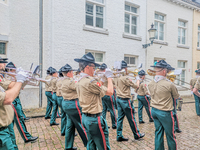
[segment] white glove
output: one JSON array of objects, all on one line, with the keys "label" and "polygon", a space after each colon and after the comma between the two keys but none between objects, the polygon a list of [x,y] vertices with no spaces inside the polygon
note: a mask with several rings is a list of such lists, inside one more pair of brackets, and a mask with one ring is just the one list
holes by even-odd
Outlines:
[{"label": "white glove", "polygon": [[16,73],[21,72],[19,71],[24,71],[22,67],[18,67],[20,68],[17,68]]},{"label": "white glove", "polygon": [[16,76],[17,83],[18,82],[24,83],[25,81],[29,81],[28,77],[28,73],[21,70],[21,71],[18,72]]},{"label": "white glove", "polygon": [[105,71],[105,77],[108,78],[112,78],[113,74],[113,72],[111,70],[107,68]]},{"label": "white glove", "polygon": [[107,80],[106,77],[102,77],[101,80],[103,82],[105,82]]},{"label": "white glove", "polygon": [[191,91],[192,96],[193,95],[193,91]]}]

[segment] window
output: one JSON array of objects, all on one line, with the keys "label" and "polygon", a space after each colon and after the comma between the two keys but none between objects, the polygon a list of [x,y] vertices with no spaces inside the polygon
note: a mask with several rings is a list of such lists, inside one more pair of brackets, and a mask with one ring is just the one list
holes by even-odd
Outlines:
[{"label": "window", "polygon": [[6,53],[6,43],[0,42],[0,54],[1,54],[5,55]]},{"label": "window", "polygon": [[131,5],[129,5],[125,4],[125,13],[124,20],[125,18],[124,22],[125,21],[124,27],[124,31],[125,33],[129,33],[132,34],[137,35],[137,30],[138,22],[137,24],[138,20],[138,8]]},{"label": "window", "polygon": [[181,44],[185,45],[186,43],[186,31],[187,27],[186,26],[186,22],[182,21],[179,20],[178,23],[178,43]]},{"label": "window", "polygon": [[197,47],[200,47],[200,24],[198,27],[198,36]]},{"label": "window", "polygon": [[99,63],[103,63],[104,61],[104,52],[93,51],[87,50],[85,52],[86,55],[88,52],[91,52],[95,59],[95,62]]},{"label": "window", "polygon": [[200,62],[197,62],[197,69],[200,69]]},{"label": "window", "polygon": [[[179,80],[176,81],[178,82],[177,83],[178,85],[182,85],[186,84],[184,83],[186,79],[186,62],[184,61],[178,61],[178,68],[181,69],[182,69],[182,73],[176,77],[178,78],[177,79],[180,79]],[[181,80],[182,81],[178,81],[180,80]]]},{"label": "window", "polygon": [[133,66],[131,65],[136,65],[137,63],[136,64],[137,58],[137,56],[131,55],[124,55],[124,60],[128,65]]},{"label": "window", "polygon": [[105,5],[104,4],[104,0],[91,0],[87,2],[86,3],[86,25],[92,26],[94,27],[103,28],[104,26],[104,9]]},{"label": "window", "polygon": [[165,20],[165,16],[157,13],[155,13],[155,20],[154,25],[155,23],[155,28],[157,29],[155,37],[155,39],[162,40],[163,42],[164,38],[164,34]]}]

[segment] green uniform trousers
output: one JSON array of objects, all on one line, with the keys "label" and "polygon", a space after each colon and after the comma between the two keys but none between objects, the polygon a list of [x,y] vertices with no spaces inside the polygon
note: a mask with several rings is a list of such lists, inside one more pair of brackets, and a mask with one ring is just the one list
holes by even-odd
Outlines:
[{"label": "green uniform trousers", "polygon": [[28,140],[32,137],[31,135],[27,130],[24,119],[23,120],[23,116],[22,114],[20,105],[18,105],[18,103],[14,100],[12,104],[12,105],[14,112],[14,120],[13,124],[16,123],[17,128],[21,136],[24,141],[24,142]]},{"label": "green uniform trousers", "polygon": [[105,119],[101,116],[95,116],[94,114],[94,117],[90,117],[83,113],[82,117],[82,121],[87,133],[88,142],[87,145],[87,150],[110,150],[109,139],[108,135],[109,135],[107,123]]},{"label": "green uniform trousers", "polygon": [[[11,123],[8,127],[10,134],[10,135],[12,142],[13,145],[15,150],[18,150],[18,145],[17,147],[16,140],[14,130],[14,124],[15,123]],[[14,120],[12,121],[14,122]]]},{"label": "green uniform trousers", "polygon": [[56,123],[56,118],[58,114],[58,109],[57,96],[55,91],[52,96],[53,109],[51,117],[50,124]]},{"label": "green uniform trousers", "polygon": [[109,96],[105,95],[102,99],[103,108],[102,115],[105,120],[106,118],[106,114],[109,109],[111,115],[112,127],[115,128],[116,128],[117,124],[117,118],[114,105],[114,101],[112,100],[114,100],[114,96]]},{"label": "green uniform trousers", "polygon": [[177,108],[177,99],[173,99],[173,103],[174,109],[173,110],[173,114],[175,125],[175,131],[178,130],[180,130],[179,125],[179,123],[177,113],[176,106]]},{"label": "green uniform trousers", "polygon": [[151,117],[150,103],[150,99],[145,96],[142,96],[138,95],[137,98],[139,103],[138,108],[138,112],[139,122],[142,122],[143,120],[142,111],[143,113],[143,106],[144,106],[149,117],[149,121],[152,121],[153,119],[152,115]]},{"label": "green uniform trousers", "polygon": [[65,121],[67,121],[66,114],[63,110],[62,105],[63,97],[62,96],[58,96],[57,99],[57,103],[61,110],[61,134],[65,134],[65,131],[67,122]]},{"label": "green uniform trousers", "polygon": [[21,112],[22,110],[21,114],[22,113],[24,120],[26,118],[26,114],[25,116],[23,109],[22,108],[21,102],[19,96],[14,100],[18,103],[19,107],[21,107]]},{"label": "green uniform trousers", "polygon": [[123,125],[123,120],[125,116],[127,117],[129,124],[134,135],[134,138],[139,138],[141,135],[138,128],[137,129],[137,124],[135,119],[134,110],[133,104],[131,103],[129,98],[123,99],[122,99],[118,97],[117,98],[118,111],[117,128],[117,139],[123,137],[122,133]]},{"label": "green uniform trousers", "polygon": [[175,150],[177,149],[177,145],[175,136],[174,127],[174,123],[173,112],[171,111],[165,111],[159,110],[155,108],[152,107],[152,116],[154,120],[155,130],[155,150],[164,150],[164,132],[165,132],[167,140],[168,148],[170,150]]},{"label": "green uniform trousers", "polygon": [[114,100],[113,98],[115,109],[117,109],[117,99],[116,90],[114,88],[114,94],[113,92]]},{"label": "green uniform trousers", "polygon": [[[193,94],[195,99],[195,101],[196,113],[199,117],[200,115],[200,97],[196,96],[198,95]],[[199,90],[199,92],[200,92],[200,91]]]},{"label": "green uniform trousers", "polygon": [[72,148],[73,146],[75,134],[75,128],[76,128],[86,148],[87,144],[87,136],[84,126],[83,128],[82,119],[81,108],[79,104],[78,99],[74,100],[63,100],[62,105],[64,111],[67,115],[67,124],[65,134],[65,148],[68,149]]},{"label": "green uniform trousers", "polygon": [[47,98],[47,102],[46,113],[45,117],[50,117],[51,111],[52,111],[53,101],[52,103],[53,99],[52,101],[52,95],[51,91],[46,91],[45,94]]},{"label": "green uniform trousers", "polygon": [[4,127],[0,128],[0,150],[18,150],[16,149],[15,148],[13,144],[12,137],[11,139],[10,131],[8,127]]}]

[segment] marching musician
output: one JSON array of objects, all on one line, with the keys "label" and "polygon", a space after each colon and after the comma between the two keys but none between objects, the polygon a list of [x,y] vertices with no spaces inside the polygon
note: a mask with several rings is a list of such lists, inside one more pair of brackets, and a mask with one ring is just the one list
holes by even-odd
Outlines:
[{"label": "marching musician", "polygon": [[149,122],[153,122],[153,118],[151,114],[150,105],[150,100],[149,95],[150,95],[147,88],[145,83],[144,82],[145,76],[146,74],[144,70],[142,70],[138,72],[139,78],[137,81],[137,86],[139,87],[136,91],[137,95],[138,93],[137,98],[139,103],[138,106],[138,113],[139,121],[140,125],[142,123],[146,123],[143,120],[142,113],[143,109],[143,105],[144,106],[149,117]]},{"label": "marching musician", "polygon": [[200,76],[200,69],[196,70],[195,69],[196,75],[196,77],[190,80],[190,88],[193,93],[195,101],[196,114],[199,116],[200,116],[200,99],[197,93],[200,89],[198,86],[198,82],[196,87],[195,89],[195,85],[197,81],[197,80]]},{"label": "marching musician", "polygon": [[[51,118],[50,116],[52,109],[53,104],[52,100],[53,102],[52,97],[52,86],[49,84],[45,84],[45,94],[47,98],[47,103],[46,112],[45,119],[50,119]],[[47,75],[45,79],[46,80],[50,80],[52,77],[50,73],[50,70],[53,68],[51,67],[48,68],[46,74],[47,72]]]},{"label": "marching musician", "polygon": [[[108,110],[110,111],[112,124],[112,129],[116,129],[117,127],[117,118],[115,110],[114,101],[114,95],[111,96],[105,95],[102,99],[103,108],[102,115],[104,118],[105,120],[106,118],[106,114]],[[104,62],[101,66],[100,64],[99,70],[100,68],[100,72],[105,72],[105,71],[107,67],[107,66]],[[101,84],[106,87],[107,87],[108,83],[107,79],[104,77],[105,78],[101,78]]]},{"label": "marching musician", "polygon": [[149,83],[148,88],[150,92],[151,96],[152,116],[154,120],[155,130],[155,150],[164,150],[164,131],[166,134],[167,141],[168,147],[168,149],[174,150],[177,149],[177,145],[175,135],[174,127],[173,108],[174,110],[173,103],[173,98],[178,100],[179,95],[176,86],[170,82],[166,80],[167,71],[168,65],[164,60],[161,60],[157,62],[153,66],[156,72],[156,76],[155,76],[154,80]]},{"label": "marching musician", "polygon": [[[14,110],[14,118],[13,127],[15,122],[17,127],[17,128],[21,136],[25,143],[31,142],[35,142],[38,138],[39,137],[33,137],[27,130],[27,129],[24,118],[23,113],[22,106],[21,108],[21,103],[19,98],[19,94],[12,103],[12,106]],[[16,71],[16,66],[11,62],[10,62],[5,66],[8,68],[13,68],[15,69],[10,69],[10,73],[11,72],[15,73]],[[11,80],[15,82],[15,78],[14,77],[10,77],[14,80]],[[7,80],[9,84],[9,82],[12,82]]]},{"label": "marching musician", "polygon": [[57,103],[61,110],[61,136],[65,136],[65,131],[67,122],[65,121],[67,121],[66,114],[63,110],[62,105],[63,98],[62,95],[62,85],[64,78],[63,74],[62,73],[62,69],[65,67],[61,67],[59,71],[58,70],[59,75],[59,79],[57,80],[56,87],[57,87],[56,89]]},{"label": "marching musician", "polygon": [[[126,76],[121,76],[117,78],[116,83],[115,83],[117,87],[116,91],[117,97],[118,116],[117,123],[117,141],[128,141],[128,139],[123,137],[122,133],[123,125],[123,120],[125,116],[127,117],[129,124],[136,140],[144,137],[145,135],[144,133],[140,133],[139,129],[137,128],[137,124],[135,119],[134,110],[133,104],[130,102],[131,94],[131,87],[136,89],[137,87],[137,85],[133,83],[131,79],[128,76],[124,75]],[[125,69],[127,75],[127,63],[124,61],[122,61],[121,64],[121,69]]]},{"label": "marching musician", "polygon": [[102,117],[102,112],[103,108],[102,103],[102,97],[106,95],[112,96],[113,95],[113,91],[112,76],[113,75],[110,69],[106,69],[105,73],[105,77],[106,77],[108,82],[108,86],[106,87],[101,85],[96,78],[93,77],[95,69],[95,67],[99,67],[100,65],[96,63],[94,57],[91,53],[86,53],[82,58],[78,59],[74,59],[75,61],[79,63],[79,67],[81,71],[81,76],[79,80],[78,80],[76,84],[76,88],[79,100],[80,105],[82,108],[82,122],[84,127],[85,127],[87,134],[88,141],[87,145],[87,149],[90,150],[98,148],[100,150],[110,150],[109,140],[108,135],[108,128],[106,120]]},{"label": "marching musician", "polygon": [[[179,133],[183,132],[180,130],[179,124],[177,112],[177,108],[176,110],[177,106],[177,101],[179,100],[172,97],[173,99],[173,108],[174,106],[173,113],[174,120],[175,124],[174,122],[175,127],[174,125],[175,129],[175,132]],[[175,68],[171,67],[172,66],[168,64],[167,73],[169,73],[173,70],[175,70]],[[169,81],[171,82],[170,79]]]},{"label": "marching musician", "polygon": [[59,123],[56,123],[56,117],[58,109],[57,98],[56,92],[57,86],[56,88],[56,83],[58,79],[58,74],[55,68],[51,68],[50,73],[52,76],[50,83],[50,84],[52,87],[52,93],[53,93],[52,97],[53,109],[50,122],[50,126],[57,125],[59,125]]},{"label": "marching musician", "polygon": [[[13,109],[11,105],[14,100],[18,95],[21,89],[23,83],[28,80],[27,77],[28,77],[27,73],[22,70],[17,73],[16,78],[17,82],[10,82],[10,83],[4,79],[1,79],[1,82],[2,81],[0,85],[5,89],[9,89],[5,91],[0,91],[0,142],[0,150],[8,150],[6,149],[12,150],[16,150],[18,149],[16,143],[14,131],[12,135],[9,125],[10,127],[10,124],[13,132],[13,125],[11,125],[13,121],[14,113]],[[0,62],[0,66],[1,70],[4,69],[5,69],[5,63],[7,63],[6,59],[2,59],[1,57]]]}]

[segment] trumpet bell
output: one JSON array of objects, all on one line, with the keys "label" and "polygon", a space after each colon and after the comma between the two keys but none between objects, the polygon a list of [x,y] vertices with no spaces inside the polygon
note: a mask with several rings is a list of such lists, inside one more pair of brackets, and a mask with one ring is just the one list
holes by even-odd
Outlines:
[{"label": "trumpet bell", "polygon": [[156,75],[156,71],[149,69],[147,70],[147,74],[151,76],[155,76]]}]

